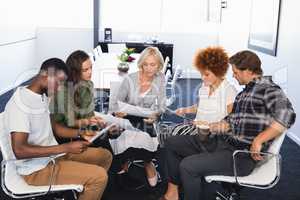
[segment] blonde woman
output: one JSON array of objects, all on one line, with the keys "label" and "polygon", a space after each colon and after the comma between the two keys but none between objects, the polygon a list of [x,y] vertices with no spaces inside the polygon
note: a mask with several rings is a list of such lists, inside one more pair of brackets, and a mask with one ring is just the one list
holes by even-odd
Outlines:
[{"label": "blonde woman", "polygon": [[117,104],[116,103],[113,109],[115,112],[116,116],[126,118],[130,120],[133,125],[142,130],[137,132],[129,131],[124,131],[119,138],[115,140],[111,140],[111,145],[120,160],[124,163],[123,170],[127,171],[127,160],[138,159],[144,160],[145,170],[150,186],[155,186],[157,182],[157,173],[153,164],[151,161],[154,157],[158,146],[158,142],[157,137],[150,137],[154,135],[153,130],[153,124],[157,118],[165,109],[165,79],[163,74],[161,71],[163,64],[163,58],[160,51],[155,47],[148,47],[142,52],[137,64],[138,64],[139,71],[128,75],[124,79],[119,89],[117,100],[123,102],[133,105],[145,108],[149,108],[155,110],[156,114],[146,119],[127,115],[127,113],[120,112]]}]

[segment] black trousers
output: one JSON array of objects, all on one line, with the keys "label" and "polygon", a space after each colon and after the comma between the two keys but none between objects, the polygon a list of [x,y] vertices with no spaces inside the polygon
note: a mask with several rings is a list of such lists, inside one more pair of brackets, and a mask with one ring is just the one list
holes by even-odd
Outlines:
[{"label": "black trousers", "polygon": [[[152,159],[156,157],[156,152],[152,152],[145,149],[139,148],[135,148],[131,147],[122,153],[115,156],[115,159],[118,164],[119,168],[121,168],[122,164],[129,160],[131,161],[138,160],[142,160],[146,162],[150,162]],[[139,117],[131,115],[128,115],[124,117],[124,119],[128,119],[132,125],[136,128],[140,129],[142,131],[146,132],[152,137],[156,137],[156,134],[154,130],[154,126],[152,124],[148,124],[143,121],[144,119],[143,117]]]},{"label": "black trousers", "polygon": [[[228,143],[220,137],[209,137],[204,140],[197,135],[181,135],[179,136],[170,137],[166,142],[166,150],[168,174],[168,181],[177,185],[182,185],[183,187],[185,200],[198,200],[203,199],[203,177],[207,175],[233,175],[233,161],[232,154],[234,150],[238,149],[238,148]],[[255,168],[255,161],[248,155],[240,155],[238,158],[238,175],[248,175]]]}]

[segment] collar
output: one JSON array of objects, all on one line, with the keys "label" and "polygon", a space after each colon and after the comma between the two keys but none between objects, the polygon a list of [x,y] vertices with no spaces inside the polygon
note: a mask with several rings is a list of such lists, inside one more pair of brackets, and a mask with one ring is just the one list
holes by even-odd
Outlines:
[{"label": "collar", "polygon": [[[48,112],[48,98],[44,95],[37,94],[26,88],[26,85],[25,87],[21,87],[17,88],[16,92],[15,93],[14,100],[17,106],[21,109],[26,113],[31,114],[42,114],[46,112]],[[21,94],[21,90],[28,90],[28,92],[32,92],[33,93],[32,95],[36,97],[34,98],[39,98],[43,103],[43,105],[37,108],[34,108],[34,109],[27,105],[23,102]]]},{"label": "collar", "polygon": [[261,83],[270,83],[274,82],[272,80],[272,76],[261,76],[257,77],[252,80],[247,84],[246,85],[245,89],[249,89],[253,88],[256,84]]}]

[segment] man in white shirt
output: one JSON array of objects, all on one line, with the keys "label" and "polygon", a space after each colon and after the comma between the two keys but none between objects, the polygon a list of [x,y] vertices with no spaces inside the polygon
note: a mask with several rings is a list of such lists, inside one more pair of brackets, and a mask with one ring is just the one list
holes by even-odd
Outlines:
[{"label": "man in white shirt", "polygon": [[[54,184],[80,184],[84,186],[84,190],[79,197],[80,200],[100,200],[107,183],[107,171],[111,165],[112,157],[110,152],[101,148],[88,148],[89,142],[85,141],[76,141],[59,145],[55,139],[52,130],[48,107],[48,96],[51,97],[59,88],[60,83],[66,79],[67,73],[67,69],[65,63],[61,60],[57,58],[52,58],[47,60],[43,63],[39,72],[29,86],[19,87],[6,105],[4,115],[4,121],[7,132],[11,137],[11,143],[13,152],[17,159],[27,159],[17,163],[17,170],[24,178],[27,183],[33,185],[48,185],[51,172],[53,167],[51,162],[49,156],[55,156],[56,163],[54,174]],[[73,137],[80,136],[81,132],[76,129],[72,129],[64,127],[54,127],[56,134],[62,137]],[[83,134],[84,139],[89,137]]]}]

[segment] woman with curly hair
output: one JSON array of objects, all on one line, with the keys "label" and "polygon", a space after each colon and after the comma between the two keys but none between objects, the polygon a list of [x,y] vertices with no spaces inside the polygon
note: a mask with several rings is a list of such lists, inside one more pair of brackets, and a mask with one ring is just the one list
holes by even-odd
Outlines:
[{"label": "woman with curly hair", "polygon": [[198,127],[204,128],[210,123],[219,121],[232,111],[233,102],[237,92],[236,91],[235,87],[230,84],[225,78],[226,73],[228,69],[228,56],[224,49],[220,47],[208,47],[208,48],[200,50],[195,54],[194,60],[194,64],[201,75],[203,81],[198,93],[199,97],[199,103],[188,107],[176,109],[176,114],[181,116],[185,114],[196,113],[196,117],[193,123],[195,126],[184,125],[181,127],[177,127],[174,134],[190,134],[192,135],[197,133],[196,125]]},{"label": "woman with curly hair", "polygon": [[197,52],[194,58],[194,64],[201,74],[203,82],[199,92],[199,103],[190,107],[180,108],[176,110],[177,115],[182,115],[188,113],[196,113],[196,118],[192,124],[185,124],[177,126],[173,131],[173,137],[168,138],[165,143],[166,153],[166,159],[168,171],[168,187],[166,192],[159,200],[179,200],[178,186],[182,184],[184,191],[184,199],[187,200],[201,199],[201,182],[204,176],[211,173],[226,172],[230,167],[225,165],[229,162],[224,162],[224,159],[230,159],[227,154],[231,156],[231,152],[219,145],[219,137],[210,133],[209,128],[209,124],[222,120],[226,115],[232,111],[233,103],[236,94],[236,90],[225,78],[226,73],[229,65],[229,59],[227,54],[223,48],[219,47],[209,47]]}]

